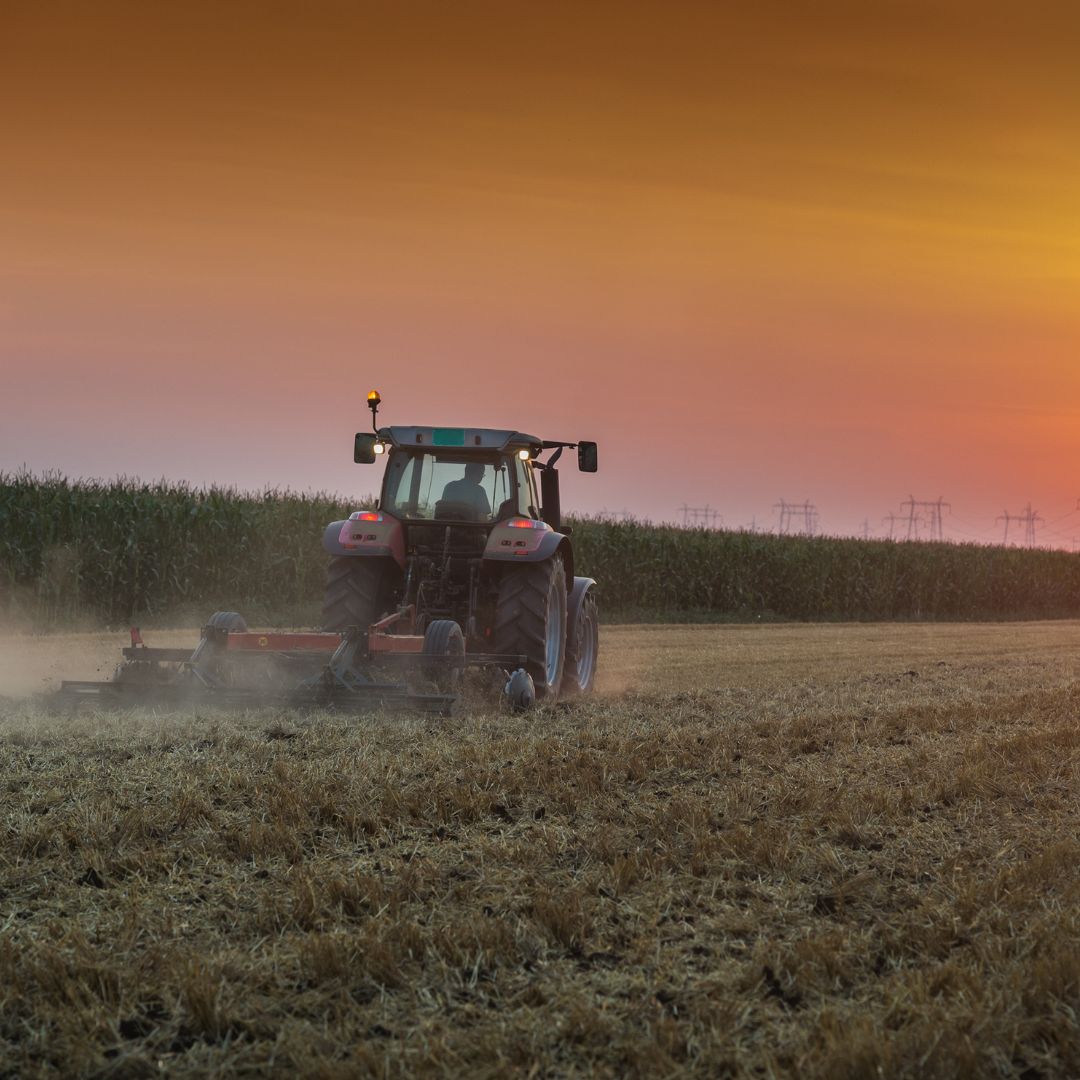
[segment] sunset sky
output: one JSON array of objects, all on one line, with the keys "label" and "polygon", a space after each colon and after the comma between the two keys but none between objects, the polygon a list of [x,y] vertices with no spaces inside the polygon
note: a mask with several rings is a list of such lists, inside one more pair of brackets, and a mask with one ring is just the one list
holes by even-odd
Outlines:
[{"label": "sunset sky", "polygon": [[2,0],[0,21],[0,467],[366,493],[376,473],[351,464],[351,433],[366,424],[364,394],[375,385],[385,397],[384,422],[518,427],[549,438],[596,438],[601,473],[566,476],[566,504],[671,519],[682,503],[719,507],[727,524],[774,524],[777,499],[816,501],[826,531],[873,529],[908,496],[951,501],[947,530],[958,538],[999,536],[994,517],[1032,501],[1063,544],[1080,534],[1080,317],[1080,5],[878,1],[845,3],[353,2],[266,0],[131,4]]}]

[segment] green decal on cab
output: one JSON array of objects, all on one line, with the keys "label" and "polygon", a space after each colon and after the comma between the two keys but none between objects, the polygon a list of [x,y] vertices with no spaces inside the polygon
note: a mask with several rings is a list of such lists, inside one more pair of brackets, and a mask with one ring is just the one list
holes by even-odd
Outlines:
[{"label": "green decal on cab", "polygon": [[438,446],[464,446],[465,440],[465,430],[456,428],[437,428],[433,430],[433,445]]}]

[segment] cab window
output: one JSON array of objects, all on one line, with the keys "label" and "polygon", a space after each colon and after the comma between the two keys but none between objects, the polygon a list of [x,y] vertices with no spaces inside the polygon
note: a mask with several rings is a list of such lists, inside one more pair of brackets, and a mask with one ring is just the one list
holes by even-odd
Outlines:
[{"label": "cab window", "polygon": [[506,461],[501,458],[483,458],[449,452],[435,453],[427,452],[411,453],[397,449],[391,455],[387,470],[383,508],[396,516],[409,519],[489,522],[506,515],[507,504],[514,505],[514,486]]},{"label": "cab window", "polygon": [[516,497],[518,513],[526,517],[539,517],[538,502],[536,495],[532,469],[523,461],[515,455],[514,460],[516,479]]}]

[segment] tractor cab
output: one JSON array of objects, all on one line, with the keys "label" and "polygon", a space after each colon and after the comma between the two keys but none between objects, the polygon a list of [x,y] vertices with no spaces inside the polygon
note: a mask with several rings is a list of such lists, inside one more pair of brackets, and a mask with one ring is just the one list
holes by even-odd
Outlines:
[{"label": "tractor cab", "polygon": [[467,433],[456,429],[388,428],[381,431],[388,455],[379,508],[406,522],[454,522],[488,527],[514,516],[541,518],[532,457],[543,449],[540,441],[516,432],[484,430]]}]

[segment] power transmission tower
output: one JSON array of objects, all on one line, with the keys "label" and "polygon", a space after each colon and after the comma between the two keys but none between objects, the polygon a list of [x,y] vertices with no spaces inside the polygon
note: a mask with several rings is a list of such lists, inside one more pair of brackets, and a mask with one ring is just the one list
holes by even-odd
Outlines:
[{"label": "power transmission tower", "polygon": [[1009,527],[1012,521],[1020,521],[1019,516],[1010,514],[1009,510],[1004,510],[1003,513],[996,518],[995,524],[1004,522],[1003,544],[1007,546],[1008,542]]},{"label": "power transmission tower", "polygon": [[894,539],[895,527],[896,522],[898,519],[896,514],[891,512],[882,519],[882,524],[888,523],[889,527],[889,538],[890,540]]},{"label": "power transmission tower", "polygon": [[801,516],[802,520],[801,534],[807,536],[813,536],[816,530],[818,519],[818,512],[815,504],[808,500],[797,504],[782,499],[773,507],[780,512],[780,534],[786,534],[790,531],[794,521]]},{"label": "power transmission tower", "polygon": [[779,533],[782,535],[787,534],[790,523],[790,517],[791,513],[789,506],[785,500],[781,499],[778,503],[774,505],[774,510],[778,510],[780,515]]},{"label": "power transmission tower", "polygon": [[700,527],[710,529],[718,529],[722,524],[722,515],[720,511],[712,508],[707,504],[703,507],[692,507],[684,504],[677,509],[683,513],[683,528],[695,528]]},{"label": "power transmission tower", "polygon": [[901,511],[908,508],[907,540],[917,539],[917,503],[912,495],[906,502],[901,503]]},{"label": "power transmission tower", "polygon": [[930,509],[931,515],[931,539],[935,539],[940,542],[944,542],[943,525],[943,511],[947,510],[951,512],[951,504],[945,501],[940,495],[937,501],[923,504]]},{"label": "power transmission tower", "polygon": [[870,537],[870,524],[868,518],[864,518],[862,525],[862,538],[867,541]]},{"label": "power transmission tower", "polygon": [[[951,504],[947,502],[941,496],[936,500],[915,500],[912,495],[901,504],[901,510],[907,510],[907,539],[918,539],[918,525],[921,520],[926,520],[929,526],[930,533],[929,540],[943,541],[943,515],[946,510],[951,511]],[[922,516],[918,511],[926,511],[926,518]]]},{"label": "power transmission tower", "polygon": [[1008,545],[1009,528],[1012,523],[1024,525],[1024,544],[1028,547],[1036,547],[1036,529],[1039,524],[1045,523],[1045,520],[1037,511],[1033,510],[1029,501],[1022,513],[1012,514],[1006,510],[996,519],[997,524],[1004,521],[1004,526],[1003,544]]},{"label": "power transmission tower", "polygon": [[1036,529],[1037,525],[1045,521],[1038,512],[1033,510],[1029,501],[1021,517],[1025,526],[1025,540],[1026,546],[1031,547],[1036,546]]}]

